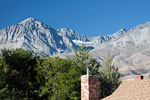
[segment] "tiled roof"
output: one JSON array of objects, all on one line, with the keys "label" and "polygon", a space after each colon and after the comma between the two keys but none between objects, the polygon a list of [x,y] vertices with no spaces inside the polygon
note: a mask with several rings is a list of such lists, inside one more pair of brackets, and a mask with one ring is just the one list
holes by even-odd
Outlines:
[{"label": "tiled roof", "polygon": [[127,80],[129,81],[124,81],[113,94],[101,100],[150,100],[150,80]]}]

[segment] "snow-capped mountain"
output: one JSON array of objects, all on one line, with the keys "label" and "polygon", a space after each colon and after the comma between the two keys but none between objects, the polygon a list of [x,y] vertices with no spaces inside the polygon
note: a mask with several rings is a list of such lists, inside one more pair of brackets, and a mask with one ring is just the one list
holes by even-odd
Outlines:
[{"label": "snow-capped mountain", "polygon": [[113,48],[117,48],[122,49],[120,48],[125,48],[125,47],[130,45],[131,46],[137,46],[144,43],[144,44],[147,43],[149,44],[150,42],[150,23],[148,22],[144,24],[142,24],[131,29],[127,31],[125,29],[121,29],[117,32],[111,35],[103,36],[99,36],[91,38],[91,41],[96,48],[109,48],[107,47],[111,48],[109,47]]},{"label": "snow-capped mountain", "polygon": [[58,55],[58,54],[64,57],[71,54],[69,54],[69,53],[75,50],[83,43],[88,47],[92,48],[91,52],[99,61],[103,60],[108,52],[110,52],[110,53],[114,59],[113,62],[119,69],[119,72],[120,70],[122,76],[131,76],[137,74],[146,74],[150,73],[150,22],[148,22],[144,24],[139,25],[127,31],[125,29],[121,29],[115,33],[110,35],[105,36],[101,36],[89,37],[74,31],[74,30],[69,29],[65,28],[55,29],[45,24],[44,23],[33,18],[29,18],[17,24],[10,26],[7,27],[1,30],[0,31],[0,50],[6,48],[12,49],[13,48],[19,48],[21,47],[27,50],[30,50],[35,52],[43,56],[47,56]]},{"label": "snow-capped mountain", "polygon": [[58,29],[56,30],[45,24],[33,18],[29,18],[15,25],[9,26],[5,28],[0,31],[0,49],[7,48],[17,48],[21,47],[38,53],[41,55],[46,55],[50,56],[58,53],[69,52],[70,52],[78,47],[72,40],[75,40],[88,41],[87,37],[83,35],[73,31],[66,28]]},{"label": "snow-capped mountain", "polygon": [[[0,49],[7,48],[16,48],[21,47],[32,51],[37,52],[42,55],[46,55],[50,56],[55,54],[62,53],[66,52],[67,53],[72,51],[78,48],[79,45],[83,43],[87,45],[87,46],[91,46],[95,48],[117,47],[121,47],[121,48],[128,44],[133,44],[137,43],[140,37],[140,33],[142,29],[145,29],[145,27],[149,27],[149,23],[144,24],[136,27],[128,31],[124,30],[126,29],[121,29],[117,32],[111,35],[103,36],[92,37],[88,37],[82,34],[80,34],[76,32],[73,30],[65,28],[57,29],[56,30],[45,24],[44,23],[33,18],[29,18],[23,21],[18,24],[13,25],[5,28],[0,31]],[[145,35],[146,39],[148,39],[147,35],[146,37]],[[145,30],[143,31],[147,31],[149,30]]]}]

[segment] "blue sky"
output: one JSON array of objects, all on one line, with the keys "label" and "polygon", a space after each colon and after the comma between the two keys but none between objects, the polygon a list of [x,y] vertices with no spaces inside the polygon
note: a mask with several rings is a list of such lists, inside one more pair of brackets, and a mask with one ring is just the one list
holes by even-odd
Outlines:
[{"label": "blue sky", "polygon": [[71,29],[72,29],[78,32],[89,36],[106,35],[111,34],[117,31],[122,28],[124,28],[127,30],[137,25],[142,24],[148,21],[150,21],[150,0],[0,0],[0,29],[4,28],[4,27],[19,23],[21,21],[27,18],[32,17],[41,21],[47,24],[56,29],[65,27]]}]

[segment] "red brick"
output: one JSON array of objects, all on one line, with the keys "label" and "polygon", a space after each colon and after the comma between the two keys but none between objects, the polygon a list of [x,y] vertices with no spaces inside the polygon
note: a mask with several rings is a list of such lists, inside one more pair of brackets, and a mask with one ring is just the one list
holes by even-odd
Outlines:
[{"label": "red brick", "polygon": [[[82,77],[81,75],[81,100],[100,100],[100,81],[98,76],[90,75],[88,78],[87,75],[83,75]],[[88,97],[89,98],[86,97],[87,95]]]}]

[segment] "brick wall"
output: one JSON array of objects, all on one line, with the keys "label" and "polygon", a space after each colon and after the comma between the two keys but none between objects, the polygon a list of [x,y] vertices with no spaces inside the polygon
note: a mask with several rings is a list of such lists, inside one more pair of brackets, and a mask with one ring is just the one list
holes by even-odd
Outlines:
[{"label": "brick wall", "polygon": [[94,75],[90,75],[89,78],[87,75],[83,75],[82,77],[81,75],[81,100],[100,100],[100,82],[99,77]]}]

